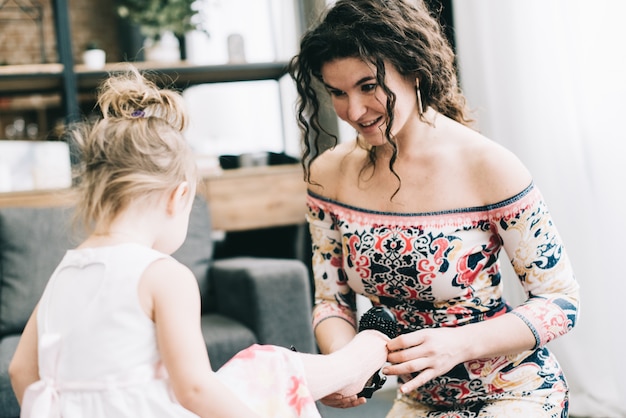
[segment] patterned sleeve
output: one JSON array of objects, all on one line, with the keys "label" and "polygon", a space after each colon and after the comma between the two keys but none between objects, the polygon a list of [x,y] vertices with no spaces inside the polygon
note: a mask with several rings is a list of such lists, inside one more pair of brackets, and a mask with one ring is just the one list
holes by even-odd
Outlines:
[{"label": "patterned sleeve", "polygon": [[574,276],[571,264],[559,235],[539,190],[531,185],[518,201],[509,206],[498,220],[497,228],[513,267],[528,297],[526,301],[512,311],[528,325],[535,336],[537,347],[542,346],[559,336],[565,334],[573,328],[577,320],[579,303],[579,285]]},{"label": "patterned sleeve", "polygon": [[341,233],[338,228],[336,220],[330,211],[326,209],[323,201],[309,195],[307,201],[307,219],[311,233],[312,245],[312,265],[315,287],[315,305],[313,311],[313,328],[326,319],[333,317],[338,317],[347,321],[356,329],[356,296],[354,291],[349,287],[343,266]]}]

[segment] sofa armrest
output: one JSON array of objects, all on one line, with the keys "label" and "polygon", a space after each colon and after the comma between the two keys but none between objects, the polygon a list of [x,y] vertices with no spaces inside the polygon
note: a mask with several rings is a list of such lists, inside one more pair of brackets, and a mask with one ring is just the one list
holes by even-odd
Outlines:
[{"label": "sofa armrest", "polygon": [[240,321],[253,331],[261,344],[270,344],[286,347],[293,345],[301,352],[316,352],[316,348],[311,325],[311,303],[310,283],[306,266],[301,261],[293,259],[283,259],[244,257],[227,258],[213,261],[210,277],[215,298],[217,312]]}]

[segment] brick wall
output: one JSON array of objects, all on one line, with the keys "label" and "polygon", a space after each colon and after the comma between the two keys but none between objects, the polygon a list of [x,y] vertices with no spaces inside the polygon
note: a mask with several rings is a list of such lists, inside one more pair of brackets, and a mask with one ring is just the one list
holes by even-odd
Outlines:
[{"label": "brick wall", "polygon": [[[0,0],[0,48],[0,65],[13,65],[51,63],[58,62],[57,47],[52,8],[52,0],[9,0]],[[114,8],[115,0],[68,0],[73,55],[75,63],[82,63],[82,52],[87,44],[95,41],[107,52],[107,62],[121,61],[120,46],[125,44],[119,38],[118,20]],[[60,96],[56,94],[43,96],[3,97],[0,91],[0,139],[24,139],[32,137],[24,133],[13,136],[11,133],[18,120],[22,126],[36,125],[39,129],[34,139],[53,139],[57,137],[55,127],[64,122],[63,110],[60,105]],[[26,13],[19,9],[20,5],[41,5],[43,21],[43,44],[45,59],[43,61],[41,36],[37,25]]]},{"label": "brick wall", "polygon": [[[68,0],[73,55],[76,63],[82,63],[82,52],[87,44],[93,41],[97,42],[107,53],[107,62],[120,61],[120,51],[118,35],[118,23],[114,8],[115,2],[111,0]],[[38,26],[26,13],[19,10],[16,0],[7,0],[0,9],[0,65],[31,64],[42,63],[41,42]],[[40,5],[43,18],[43,44],[46,63],[58,62],[51,0],[22,0],[18,4],[35,5]]]}]

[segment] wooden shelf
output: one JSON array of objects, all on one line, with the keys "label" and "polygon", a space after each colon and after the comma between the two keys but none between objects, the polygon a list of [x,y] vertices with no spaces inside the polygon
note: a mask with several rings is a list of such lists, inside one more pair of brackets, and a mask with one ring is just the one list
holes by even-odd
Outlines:
[{"label": "wooden shelf", "polygon": [[38,64],[36,65],[20,65],[0,66],[0,96],[5,96],[19,94],[42,94],[61,91],[63,64]]},{"label": "wooden shelf", "polygon": [[[135,62],[131,63],[140,70],[154,76],[155,80],[161,84],[182,89],[192,85],[207,83],[264,80],[269,79],[278,80],[287,73],[287,61],[278,62],[233,64],[209,65],[191,65],[184,62],[168,64],[149,62]],[[42,94],[61,91],[63,80],[63,64],[39,64],[37,65],[22,65],[0,66],[0,96],[22,95],[29,94]],[[100,70],[94,70],[81,65],[76,65],[74,69],[78,91],[93,91],[110,73],[123,70],[125,63],[110,63]]]},{"label": "wooden shelf", "polygon": [[[173,85],[181,89],[196,84],[224,82],[263,80],[269,79],[278,80],[287,73],[287,62],[253,63],[213,65],[190,65],[184,62],[168,64],[149,62],[137,62],[132,64],[140,70],[154,77],[160,84],[169,86]],[[81,65],[76,66],[77,81],[79,90],[93,90],[111,73],[118,71],[123,71],[125,67],[124,63],[107,64],[103,70],[90,70]]]},{"label": "wooden shelf", "polygon": [[[267,228],[305,223],[306,185],[303,179],[302,169],[299,164],[256,167],[225,170],[220,173],[204,176],[198,190],[207,200],[211,209],[211,218],[214,230],[227,231],[240,231]],[[0,193],[0,207],[29,207],[68,206],[72,204],[71,195],[67,189],[59,190],[41,190]]]},{"label": "wooden shelf", "polygon": [[61,95],[57,93],[53,93],[51,94],[34,94],[26,96],[6,97],[0,97],[0,110],[25,111],[30,111],[43,110],[58,107],[61,105]]}]

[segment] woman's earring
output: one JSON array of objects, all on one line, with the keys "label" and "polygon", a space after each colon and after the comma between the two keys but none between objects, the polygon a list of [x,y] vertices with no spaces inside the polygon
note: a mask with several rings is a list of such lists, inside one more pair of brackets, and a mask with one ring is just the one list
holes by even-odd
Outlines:
[{"label": "woman's earring", "polygon": [[419,85],[419,81],[420,80],[416,79],[416,91],[418,108],[419,116],[422,116],[424,112]]}]

